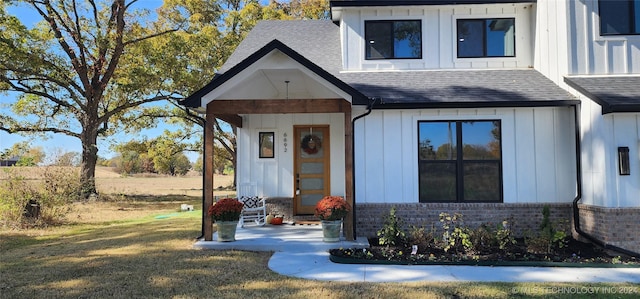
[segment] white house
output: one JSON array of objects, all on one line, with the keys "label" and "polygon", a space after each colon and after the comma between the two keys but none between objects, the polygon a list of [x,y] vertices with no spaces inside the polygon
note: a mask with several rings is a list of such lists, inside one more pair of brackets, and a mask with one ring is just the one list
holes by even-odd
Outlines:
[{"label": "white house", "polygon": [[[640,57],[633,32],[620,32],[622,24],[602,25],[608,31],[602,35],[597,0],[572,1],[466,0],[447,1],[411,0],[395,1],[331,1],[331,21],[260,21],[211,81],[184,102],[185,106],[206,108],[208,120],[217,117],[238,126],[238,185],[252,185],[255,195],[266,197],[276,209],[289,209],[292,217],[311,214],[315,202],[325,195],[342,195],[356,207],[345,223],[345,237],[374,236],[392,205],[409,224],[431,226],[442,212],[461,212],[471,225],[510,218],[516,230],[537,229],[543,205],[552,206],[552,219],[578,223],[578,232],[592,241],[640,252],[640,240],[636,230],[640,181],[639,147],[640,105],[633,104],[638,78],[628,75],[640,66]],[[205,204],[212,203],[212,131],[207,127],[205,157],[207,163]],[[205,238],[210,238],[210,221],[205,217]],[[600,8],[605,12],[610,1],[601,1]],[[619,154],[626,157],[619,172]],[[620,237],[621,225],[630,228]]]}]

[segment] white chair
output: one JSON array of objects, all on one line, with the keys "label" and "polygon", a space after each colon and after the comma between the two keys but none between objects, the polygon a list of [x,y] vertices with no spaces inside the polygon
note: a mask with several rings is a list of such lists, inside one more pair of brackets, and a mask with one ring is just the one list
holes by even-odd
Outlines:
[{"label": "white chair", "polygon": [[256,226],[264,226],[266,222],[266,208],[265,199],[260,197],[256,195],[256,186],[252,182],[247,184],[241,184],[238,188],[238,200],[244,204],[239,223],[241,227],[244,227],[245,223],[249,223],[253,222]]}]

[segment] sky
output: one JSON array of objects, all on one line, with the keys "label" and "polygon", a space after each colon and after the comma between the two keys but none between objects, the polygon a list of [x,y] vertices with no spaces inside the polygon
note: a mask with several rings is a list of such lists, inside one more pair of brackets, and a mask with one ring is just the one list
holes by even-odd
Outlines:
[{"label": "sky", "polygon": [[[16,134],[9,134],[0,130],[0,151],[9,148],[15,143],[25,141],[29,141],[33,147],[41,146],[47,154],[52,154],[59,151],[66,152],[82,152],[81,144],[79,139],[61,134],[47,134],[47,138],[28,136],[23,136]],[[103,138],[98,141],[99,156],[105,158],[113,158],[116,154],[109,149],[110,145],[115,142],[120,143],[135,139],[140,140],[144,138],[151,139],[162,134],[165,129],[171,130],[174,127],[162,123],[159,127],[147,129],[136,135],[129,135],[121,133],[111,137],[107,141]],[[10,13],[19,17],[25,25],[31,26],[42,19],[30,9],[23,7],[14,7],[8,9]],[[162,0],[139,0],[134,7],[149,9],[152,13],[149,17],[154,18],[153,11],[162,5]],[[3,107],[16,101],[16,94],[0,94],[0,113],[8,113],[9,111]],[[186,153],[190,160],[195,161],[197,158],[197,153]]]}]

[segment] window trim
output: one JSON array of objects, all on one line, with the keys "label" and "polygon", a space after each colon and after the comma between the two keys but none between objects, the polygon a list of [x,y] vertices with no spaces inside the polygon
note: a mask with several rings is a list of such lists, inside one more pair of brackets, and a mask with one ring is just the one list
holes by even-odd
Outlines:
[{"label": "window trim", "polygon": [[[453,19],[453,28],[455,55],[455,59],[461,60],[482,59],[517,59],[517,31],[516,27],[517,23],[517,19],[516,16],[509,15],[491,16],[484,16],[480,17],[474,16],[468,15],[470,16],[458,16]],[[483,30],[483,46],[485,54],[484,56],[460,57],[460,52],[458,40],[458,25],[460,21],[469,20],[481,20],[485,21],[495,19],[509,19],[513,20],[514,31],[513,50],[513,55],[507,56],[486,56],[487,48],[487,41],[485,32]]]},{"label": "window trim", "polygon": [[[503,133],[503,119],[494,117],[488,118],[476,118],[454,119],[448,118],[424,119],[420,118],[416,119],[416,142],[414,146],[415,150],[417,181],[417,198],[419,203],[504,203],[504,166]],[[420,153],[420,123],[428,123],[426,122],[437,123],[441,123],[452,122],[461,126],[463,122],[498,122],[500,126],[500,158],[498,162],[499,199],[488,201],[474,201],[464,200],[464,173],[461,169],[464,169],[465,162],[479,162],[484,161],[491,162],[496,160],[465,160],[461,153],[462,147],[458,146],[455,160],[435,160],[430,163],[436,164],[455,163],[456,171],[456,199],[453,201],[442,200],[432,201],[422,201],[420,194],[421,185],[420,182],[420,163],[421,161],[419,157]],[[456,144],[460,145],[463,144],[462,135],[462,130],[456,130]],[[463,183],[459,184],[461,180]]]},{"label": "window trim", "polygon": [[[598,20],[597,24],[595,24],[599,37],[613,37],[634,36],[640,36],[640,31],[633,33],[602,33],[602,21],[601,10],[602,0],[598,0],[596,5],[597,9],[596,15]],[[636,23],[640,20],[640,16],[638,16],[638,20],[636,20],[636,17],[634,13],[635,9],[629,9],[629,19],[631,23],[629,26],[631,28],[635,28],[637,24]],[[636,2],[632,0],[630,5],[635,6]]]},{"label": "window trim", "polygon": [[[423,24],[422,19],[371,19],[367,20],[364,20],[363,26],[364,58],[365,62],[367,60],[421,60],[423,57],[424,46],[423,45],[424,36],[423,33]],[[394,57],[389,57],[375,58],[367,56],[367,23],[384,23],[407,22],[414,22],[412,21],[418,22],[420,30],[420,55],[417,57],[395,57],[395,47],[392,49],[394,53]],[[392,40],[396,39],[392,35]]]}]

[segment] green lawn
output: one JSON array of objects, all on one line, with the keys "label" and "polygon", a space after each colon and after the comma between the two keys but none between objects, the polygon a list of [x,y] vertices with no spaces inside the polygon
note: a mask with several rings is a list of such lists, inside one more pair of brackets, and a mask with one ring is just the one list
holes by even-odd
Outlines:
[{"label": "green lawn", "polygon": [[[269,270],[267,266],[271,253],[257,252],[192,250],[194,239],[200,234],[200,211],[175,213],[179,203],[199,204],[196,198],[185,202],[147,198],[139,201],[117,202],[100,202],[75,206],[67,225],[48,229],[0,232],[0,298],[265,298],[521,298],[572,298],[592,298],[599,297],[636,298],[640,289],[640,285],[631,284],[519,283],[358,283],[313,281],[282,276]],[[158,220],[157,215],[169,216]],[[619,294],[624,290],[633,294]]]}]

